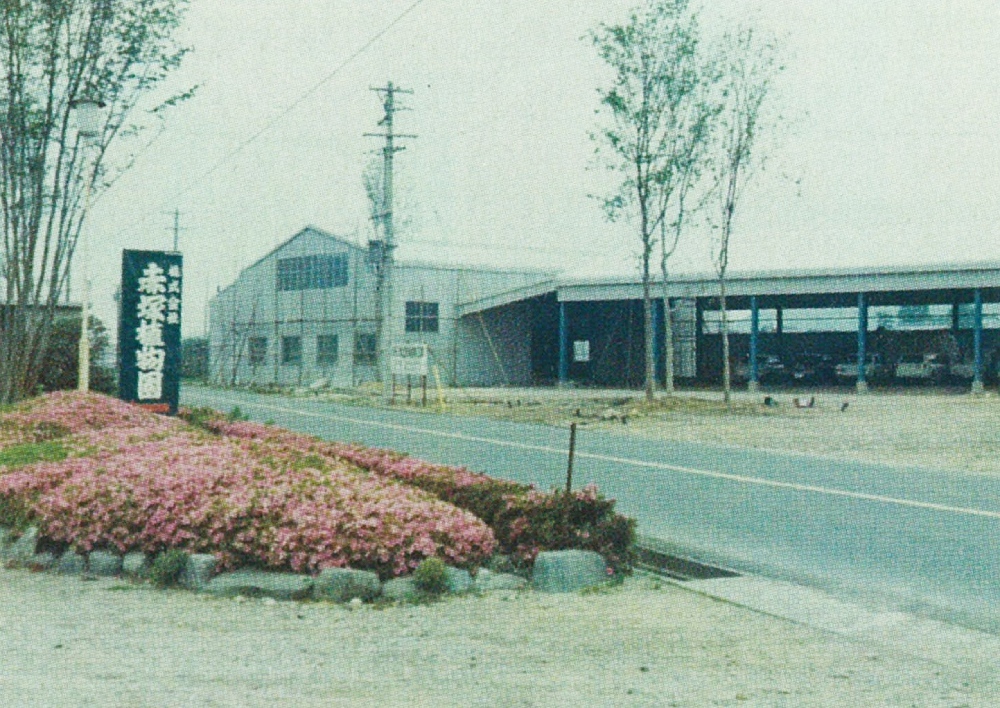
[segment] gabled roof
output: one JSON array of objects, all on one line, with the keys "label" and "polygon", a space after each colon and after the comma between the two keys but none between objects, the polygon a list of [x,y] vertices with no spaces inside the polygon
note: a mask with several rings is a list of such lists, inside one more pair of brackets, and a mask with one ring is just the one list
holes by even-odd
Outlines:
[{"label": "gabled roof", "polygon": [[308,225],[284,241],[273,248],[249,266],[241,270],[241,273],[251,269],[297,239],[309,233],[335,241],[343,245],[360,250],[362,250],[363,247],[344,238],[330,233],[311,225]]},{"label": "gabled roof", "polygon": [[[452,271],[458,270],[470,272],[534,274],[549,279],[556,275],[555,271],[548,269],[524,268],[493,268],[484,266],[464,265],[404,260],[396,260],[396,266],[400,268],[425,269]],[[344,237],[329,233],[317,227],[308,225],[272,249],[248,266],[242,269],[234,281],[224,288],[218,291],[212,299],[232,288],[243,274],[252,269],[270,257],[278,251],[304,235],[310,234],[332,240],[349,248],[361,251],[366,251],[367,247],[349,240]]]},{"label": "gabled roof", "polygon": [[214,299],[224,293],[235,285],[243,274],[254,268],[280,250],[304,235],[311,234],[332,240],[345,246],[359,250],[363,250],[363,247],[343,237],[332,234],[314,226],[308,225],[287,239],[276,246],[255,261],[250,265],[242,269],[232,283],[219,291],[211,298]]}]

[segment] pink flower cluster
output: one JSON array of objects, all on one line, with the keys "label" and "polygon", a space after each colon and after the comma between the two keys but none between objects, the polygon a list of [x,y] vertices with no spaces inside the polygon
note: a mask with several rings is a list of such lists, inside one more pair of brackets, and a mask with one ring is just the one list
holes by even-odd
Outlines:
[{"label": "pink flower cluster", "polygon": [[164,416],[154,415],[137,406],[99,394],[61,391],[26,401],[4,416],[2,424],[5,429],[34,431],[40,428],[49,432],[70,435],[113,428],[143,429],[158,432],[178,430],[184,426],[178,421]]},{"label": "pink flower cluster", "polygon": [[[286,440],[256,438],[251,435],[228,438],[210,436],[167,419],[101,397],[84,405],[70,397],[69,403],[59,399],[50,407],[40,404],[33,412],[48,411],[23,421],[28,427],[40,418],[64,421],[62,410],[78,408],[82,423],[64,426],[71,433],[91,436],[96,448],[91,455],[24,467],[0,476],[0,505],[38,525],[45,536],[84,551],[100,547],[155,552],[168,548],[215,553],[227,567],[249,563],[304,572],[339,566],[373,569],[385,576],[408,573],[424,558],[437,555],[453,565],[475,565],[490,555],[496,542],[490,529],[478,518],[417,489],[363,471],[302,444],[310,439],[290,434]],[[120,431],[129,431],[130,439],[123,439]],[[115,440],[115,448],[101,443]]]},{"label": "pink flower cluster", "polygon": [[465,468],[431,463],[390,450],[364,447],[359,445],[323,441],[316,438],[249,421],[229,421],[220,415],[202,421],[202,425],[211,432],[224,436],[252,440],[265,440],[300,450],[344,460],[366,470],[425,488],[436,483],[455,488],[465,488],[480,484],[508,485],[510,492],[524,492],[532,489],[531,485],[521,485],[470,471]]}]

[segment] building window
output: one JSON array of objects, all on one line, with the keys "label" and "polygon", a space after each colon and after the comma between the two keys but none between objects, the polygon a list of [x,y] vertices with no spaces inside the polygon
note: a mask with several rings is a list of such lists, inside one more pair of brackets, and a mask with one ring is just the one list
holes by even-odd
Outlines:
[{"label": "building window", "polygon": [[405,332],[412,332],[435,333],[439,331],[439,305],[435,302],[412,302],[406,302],[405,309]]},{"label": "building window", "polygon": [[299,336],[287,336],[282,338],[282,343],[281,358],[282,364],[293,365],[300,365],[302,362],[302,338]]},{"label": "building window", "polygon": [[266,362],[268,342],[267,337],[250,337],[248,341],[249,351],[249,361],[252,366],[262,365]]},{"label": "building window", "polygon": [[331,255],[322,254],[277,260],[277,291],[292,291],[316,289],[327,289],[346,286],[348,282],[348,254]]},{"label": "building window", "polygon": [[338,336],[334,334],[332,335],[317,335],[316,363],[320,365],[326,365],[335,364],[338,359]]},{"label": "building window", "polygon": [[362,365],[375,365],[377,361],[377,339],[375,334],[369,333],[358,333],[355,338],[354,357],[355,364]]}]

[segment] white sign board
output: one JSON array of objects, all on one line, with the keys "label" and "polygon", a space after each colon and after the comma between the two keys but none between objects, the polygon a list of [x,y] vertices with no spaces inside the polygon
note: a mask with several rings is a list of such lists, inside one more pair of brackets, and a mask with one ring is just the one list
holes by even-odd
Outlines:
[{"label": "white sign board", "polygon": [[392,376],[427,376],[429,371],[429,359],[428,346],[424,344],[405,344],[394,346],[390,360]]},{"label": "white sign board", "polygon": [[579,340],[573,342],[573,362],[590,362],[590,344],[589,340]]}]

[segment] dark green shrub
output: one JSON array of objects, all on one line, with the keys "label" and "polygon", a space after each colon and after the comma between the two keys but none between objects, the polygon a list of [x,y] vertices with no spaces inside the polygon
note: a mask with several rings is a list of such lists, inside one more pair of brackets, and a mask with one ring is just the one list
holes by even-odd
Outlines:
[{"label": "dark green shrub", "polygon": [[178,549],[171,549],[158,554],[149,571],[149,579],[155,586],[163,588],[177,585],[186,566],[188,554]]},{"label": "dark green shrub", "polygon": [[495,520],[491,526],[496,534],[500,552],[512,554],[516,560],[530,564],[540,551],[574,549],[590,550],[601,554],[616,574],[626,574],[631,571],[636,533],[636,520],[614,513],[615,501],[603,497],[592,486],[581,490],[569,493],[558,490],[545,494],[535,491],[525,495],[508,497],[507,507]]},{"label": "dark green shrub", "polygon": [[249,417],[243,412],[239,406],[234,406],[226,417],[229,422],[233,422],[248,421]]},{"label": "dark green shrub", "polygon": [[416,588],[424,594],[434,596],[444,594],[447,590],[447,569],[445,564],[440,558],[427,558],[420,563],[416,569],[413,577]]},{"label": "dark green shrub", "polygon": [[32,524],[32,519],[30,505],[23,500],[7,498],[0,498],[0,526],[11,528],[21,532]]},{"label": "dark green shrub", "polygon": [[[78,362],[80,328],[81,322],[79,316],[64,316],[56,319],[52,324],[40,367],[39,386],[42,392],[73,389],[77,387]],[[104,325],[97,317],[91,316],[89,320],[89,333],[91,346],[90,359],[90,378],[91,390],[112,395],[117,393],[114,368],[103,365],[106,353],[110,350],[110,340]]]},{"label": "dark green shrub", "polygon": [[202,380],[208,380],[209,349],[208,340],[204,337],[193,337],[182,339],[182,368],[181,375],[183,379]]},{"label": "dark green shrub", "polygon": [[219,419],[221,415],[218,411],[209,407],[197,407],[191,408],[183,407],[178,410],[178,417],[194,426],[207,429],[209,423],[214,420]]}]

